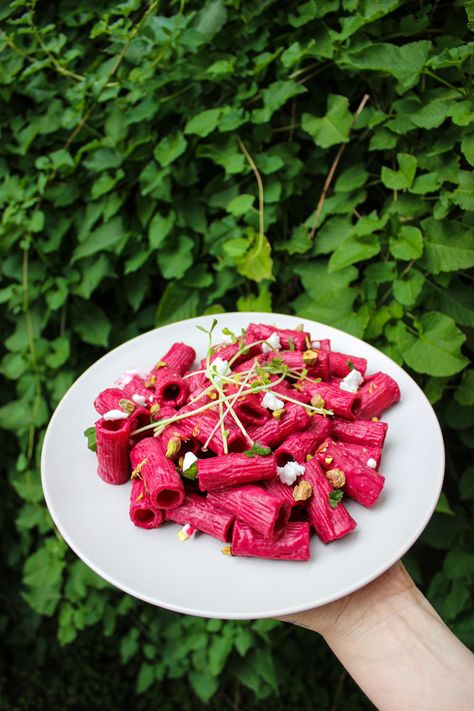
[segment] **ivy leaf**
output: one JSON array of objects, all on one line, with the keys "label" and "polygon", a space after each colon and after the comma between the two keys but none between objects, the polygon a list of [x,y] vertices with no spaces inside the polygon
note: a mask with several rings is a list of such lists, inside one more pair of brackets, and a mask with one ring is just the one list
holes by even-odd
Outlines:
[{"label": "ivy leaf", "polygon": [[420,316],[420,334],[414,335],[405,328],[401,328],[399,332],[399,345],[406,363],[417,372],[440,377],[453,375],[463,369],[468,363],[467,359],[461,354],[460,349],[467,337],[456,327],[452,319],[439,312],[430,312]]},{"label": "ivy leaf", "polygon": [[418,42],[405,43],[401,46],[385,43],[374,43],[360,50],[345,52],[338,63],[342,67],[360,70],[377,71],[394,76],[398,81],[397,89],[401,92],[410,88],[415,84],[426,63],[432,45],[430,41],[423,40]]},{"label": "ivy leaf", "polygon": [[422,222],[423,231],[425,235],[425,247],[423,263],[428,270],[434,273],[454,271],[460,269],[466,269],[474,266],[474,229],[456,221],[444,222],[430,217]]},{"label": "ivy leaf", "polygon": [[124,242],[125,232],[122,218],[117,216],[99,227],[88,235],[84,241],[77,246],[73,253],[72,260],[72,264],[79,259],[90,256],[102,251],[119,251],[120,243]]},{"label": "ivy leaf", "polygon": [[348,237],[343,243],[336,248],[331,257],[328,264],[328,272],[331,273],[358,262],[369,259],[379,253],[381,249],[381,243],[379,239],[376,235],[372,235],[360,236],[354,235]]},{"label": "ivy leaf", "polygon": [[467,407],[474,405],[474,371],[472,368],[464,371],[461,382],[455,394],[455,398],[460,405]]},{"label": "ivy leaf", "polygon": [[395,279],[393,283],[393,293],[398,302],[406,306],[413,306],[421,292],[425,281],[423,274],[418,269],[412,269],[405,279],[399,278]]},{"label": "ivy leaf", "polygon": [[166,279],[181,278],[193,262],[193,254],[194,242],[190,237],[180,234],[178,238],[173,240],[172,246],[158,252],[158,262],[163,275]]},{"label": "ivy leaf", "polygon": [[231,214],[235,216],[239,216],[247,213],[250,211],[255,200],[255,196],[250,194],[244,194],[239,195],[231,200],[227,206],[227,211]]},{"label": "ivy leaf", "polygon": [[158,249],[162,244],[174,226],[176,218],[175,212],[171,209],[166,217],[158,212],[156,212],[151,221],[149,227],[149,231],[148,233],[150,245],[153,249]]},{"label": "ivy leaf", "polygon": [[111,323],[102,309],[98,306],[90,302],[79,300],[72,305],[71,309],[72,323],[74,331],[79,335],[84,342],[93,345],[105,347],[108,345],[108,341],[111,328]]},{"label": "ivy leaf", "polygon": [[391,254],[395,257],[402,260],[413,260],[418,258],[422,255],[423,249],[423,236],[420,230],[416,227],[403,225],[400,229],[396,237],[391,237],[389,241],[389,246]]},{"label": "ivy leaf", "polygon": [[199,300],[199,292],[195,290],[189,289],[182,283],[178,281],[171,281],[166,287],[162,295],[157,308],[155,319],[155,324],[159,326],[174,322],[191,318],[197,315]]},{"label": "ivy leaf", "polygon": [[461,145],[461,149],[466,159],[471,166],[474,166],[474,134],[470,133],[472,134],[467,135],[462,138]]},{"label": "ivy leaf", "polygon": [[410,188],[413,182],[416,170],[417,163],[417,159],[412,155],[404,153],[399,153],[397,156],[397,161],[399,165],[399,170],[395,171],[386,167],[382,167],[381,176],[382,183],[388,188],[392,190],[400,190]]},{"label": "ivy leaf", "polygon": [[256,233],[250,233],[250,239],[247,243],[247,248],[244,255],[237,257],[235,261],[238,272],[244,276],[254,281],[259,282],[266,279],[273,280],[272,271],[273,261],[271,255],[271,248],[266,236],[260,236]]},{"label": "ivy leaf", "polygon": [[350,103],[346,97],[338,95],[329,95],[327,105],[327,112],[325,116],[321,118],[316,117],[310,114],[304,113],[302,117],[302,129],[309,133],[317,145],[323,148],[329,147],[333,145],[347,142],[352,121],[352,116],[348,108]]},{"label": "ivy leaf", "polygon": [[222,111],[221,109],[208,109],[197,114],[191,119],[187,123],[184,130],[185,134],[194,134],[203,137],[207,136],[217,127]]},{"label": "ivy leaf", "polygon": [[177,158],[183,154],[186,149],[187,142],[182,132],[178,131],[179,132],[172,133],[162,139],[156,147],[153,154],[156,160],[164,167],[174,162]]}]

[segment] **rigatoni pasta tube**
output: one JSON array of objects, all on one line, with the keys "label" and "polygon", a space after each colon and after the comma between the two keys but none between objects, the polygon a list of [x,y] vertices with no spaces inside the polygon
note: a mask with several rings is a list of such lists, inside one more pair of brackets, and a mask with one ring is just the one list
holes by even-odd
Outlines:
[{"label": "rigatoni pasta tube", "polygon": [[137,476],[141,477],[149,494],[152,505],[162,509],[177,507],[183,502],[185,494],[181,479],[173,463],[167,458],[159,441],[153,437],[147,437],[135,445],[130,454],[132,466]]},{"label": "rigatoni pasta tube", "polygon": [[105,482],[118,485],[126,483],[130,479],[129,445],[131,426],[129,418],[110,420],[101,419],[96,422],[96,433],[98,468],[97,470],[99,475]]},{"label": "rigatoni pasta tube", "polygon": [[288,522],[280,537],[276,540],[269,539],[256,532],[249,526],[241,522],[237,521],[234,526],[232,538],[232,555],[241,556],[261,557],[266,559],[300,561],[306,561],[310,559],[310,525],[306,522]]},{"label": "rigatoni pasta tube", "polygon": [[209,503],[233,514],[239,520],[247,524],[266,537],[275,539],[281,534],[288,520],[291,508],[288,502],[276,497],[259,486],[253,485],[245,485],[232,489],[209,492],[208,497]]},{"label": "rigatoni pasta tube", "polygon": [[203,491],[208,491],[232,487],[238,485],[277,478],[276,460],[274,455],[262,456],[257,455],[250,457],[242,453],[228,453],[230,454],[198,460],[197,465],[199,488]]}]

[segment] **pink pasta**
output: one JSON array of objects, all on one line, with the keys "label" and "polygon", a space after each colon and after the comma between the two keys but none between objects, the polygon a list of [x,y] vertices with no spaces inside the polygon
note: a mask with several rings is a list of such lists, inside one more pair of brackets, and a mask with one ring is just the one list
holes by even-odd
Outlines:
[{"label": "pink pasta", "polygon": [[288,502],[273,495],[261,487],[254,485],[246,485],[231,489],[219,491],[213,491],[208,494],[208,501],[217,507],[234,515],[238,520],[248,524],[256,531],[271,539],[276,539],[282,534],[288,521],[291,507]]},{"label": "pink pasta", "polygon": [[[125,484],[131,479],[128,508],[131,524],[145,530],[177,524],[183,527],[178,536],[183,545],[200,545],[199,538],[192,544],[196,530],[232,545],[223,550],[233,555],[293,561],[309,561],[311,530],[324,545],[350,534],[355,530],[358,504],[370,508],[379,500],[384,484],[381,463],[388,425],[378,417],[401,398],[398,384],[389,375],[378,372],[367,376],[367,359],[333,350],[330,338],[314,337],[307,331],[254,323],[231,339],[236,343],[213,343],[205,358],[186,343],[174,343],[160,359],[160,352],[150,355],[151,369],[145,377],[137,370],[126,370],[113,387],[104,387],[93,403],[101,417],[95,424],[98,475],[109,484]],[[86,431],[91,449],[93,431]],[[348,498],[353,499],[349,512],[345,505]],[[357,539],[363,541],[362,529]]]},{"label": "pink pasta", "polygon": [[207,498],[191,494],[190,493],[179,507],[166,510],[166,520],[173,521],[182,525],[190,524],[197,529],[222,541],[227,542],[231,541],[231,531],[234,520],[234,516],[211,505]]},{"label": "pink pasta", "polygon": [[275,456],[255,456],[249,457],[245,454],[235,453],[228,454],[206,459],[199,460],[197,466],[199,486],[202,491],[210,491],[270,479],[274,479],[277,475]]},{"label": "pink pasta", "polygon": [[281,536],[276,540],[271,540],[257,533],[249,526],[241,522],[237,521],[234,526],[232,538],[232,555],[258,557],[277,560],[308,561],[310,557],[310,533],[309,524],[305,522],[289,522]]},{"label": "pink pasta", "polygon": [[398,385],[390,376],[380,372],[366,378],[364,385],[359,392],[361,403],[359,416],[363,418],[379,417],[385,410],[400,400],[400,391]]},{"label": "pink pasta", "polygon": [[330,497],[334,490],[322,470],[316,459],[312,459],[306,466],[304,478],[312,486],[312,493],[307,502],[307,511],[310,523],[320,539],[325,543],[333,541],[346,535],[354,530],[357,524],[341,502],[332,507]]},{"label": "pink pasta", "polygon": [[137,443],[130,453],[131,463],[137,477],[142,479],[153,506],[162,509],[177,507],[183,502],[185,496],[184,487],[174,465],[166,456],[159,441],[153,437],[149,437]]},{"label": "pink pasta", "polygon": [[162,522],[164,518],[162,512],[152,504],[151,500],[142,480],[138,478],[133,480],[130,498],[130,502],[129,513],[131,521],[138,527],[148,529],[157,528]]},{"label": "pink pasta", "polygon": [[124,484],[130,477],[129,446],[131,428],[129,419],[110,420],[100,419],[96,424],[96,433],[98,468],[97,470],[100,477],[108,483],[115,484]]}]

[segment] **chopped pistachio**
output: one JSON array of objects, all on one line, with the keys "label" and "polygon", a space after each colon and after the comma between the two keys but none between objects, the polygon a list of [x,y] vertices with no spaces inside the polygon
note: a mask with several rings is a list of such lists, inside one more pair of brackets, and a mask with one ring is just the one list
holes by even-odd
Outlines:
[{"label": "chopped pistachio", "polygon": [[340,469],[334,468],[326,471],[326,477],[330,483],[334,488],[338,489],[344,486],[346,482],[346,478],[344,473]]},{"label": "chopped pistachio", "polygon": [[307,500],[311,496],[312,492],[312,487],[310,483],[305,480],[301,480],[295,487],[293,490],[293,498],[297,501],[302,501]]},{"label": "chopped pistachio", "polygon": [[319,395],[318,393],[313,396],[311,400],[311,404],[313,407],[320,408],[324,408],[325,406],[325,401],[320,394]]},{"label": "chopped pistachio", "polygon": [[371,418],[371,421],[376,422],[380,421],[379,420],[379,418],[375,416]]},{"label": "chopped pistachio", "polygon": [[280,420],[282,416],[285,412],[286,411],[285,408],[281,408],[274,410],[272,413],[274,418],[278,420]]},{"label": "chopped pistachio", "polygon": [[156,363],[155,363],[154,367],[155,369],[159,369],[165,367],[167,367],[167,363],[165,361],[161,360]]},{"label": "chopped pistachio", "polygon": [[308,454],[306,456],[306,460],[307,462],[314,458],[314,455]]},{"label": "chopped pistachio", "polygon": [[227,545],[229,546],[224,546],[221,550],[221,552],[225,555],[230,556],[232,555],[232,551],[231,546]]},{"label": "chopped pistachio", "polygon": [[307,349],[303,354],[303,361],[306,366],[310,367],[314,366],[318,358],[318,353],[311,349]]},{"label": "chopped pistachio", "polygon": [[326,459],[324,460],[327,465],[328,463],[328,465],[332,463],[333,459],[333,457],[332,456],[328,456],[324,458]]},{"label": "chopped pistachio", "polygon": [[120,408],[129,414],[132,414],[136,408],[136,405],[131,401],[127,399],[120,399],[119,404]]},{"label": "chopped pistachio", "polygon": [[155,375],[151,375],[150,378],[146,379],[144,384],[146,388],[154,388],[156,384],[156,377]]},{"label": "chopped pistachio", "polygon": [[136,504],[137,503],[143,499],[144,497],[144,492],[142,491],[135,500]]},{"label": "chopped pistachio", "polygon": [[172,436],[168,442],[166,451],[165,455],[167,458],[171,458],[174,456],[180,451],[182,442],[179,436]]}]

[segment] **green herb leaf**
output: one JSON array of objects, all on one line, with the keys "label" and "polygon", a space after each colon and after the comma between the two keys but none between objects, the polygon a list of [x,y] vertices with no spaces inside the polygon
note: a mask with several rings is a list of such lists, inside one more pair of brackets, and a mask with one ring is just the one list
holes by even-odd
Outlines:
[{"label": "green herb leaf", "polygon": [[84,431],[84,435],[87,439],[87,446],[91,451],[96,452],[97,447],[96,440],[96,430],[95,426],[91,426]]},{"label": "green herb leaf", "polygon": [[272,454],[272,448],[262,445],[255,441],[250,449],[243,452],[247,457],[253,457],[257,455],[264,456],[268,456]]},{"label": "green herb leaf", "polygon": [[186,478],[191,480],[195,480],[197,478],[198,472],[197,463],[195,460],[185,471],[181,471],[181,474]]},{"label": "green herb leaf", "polygon": [[335,489],[328,494],[328,500],[329,504],[332,508],[336,508],[339,502],[341,502],[343,498],[344,494],[344,492],[340,489]]}]

